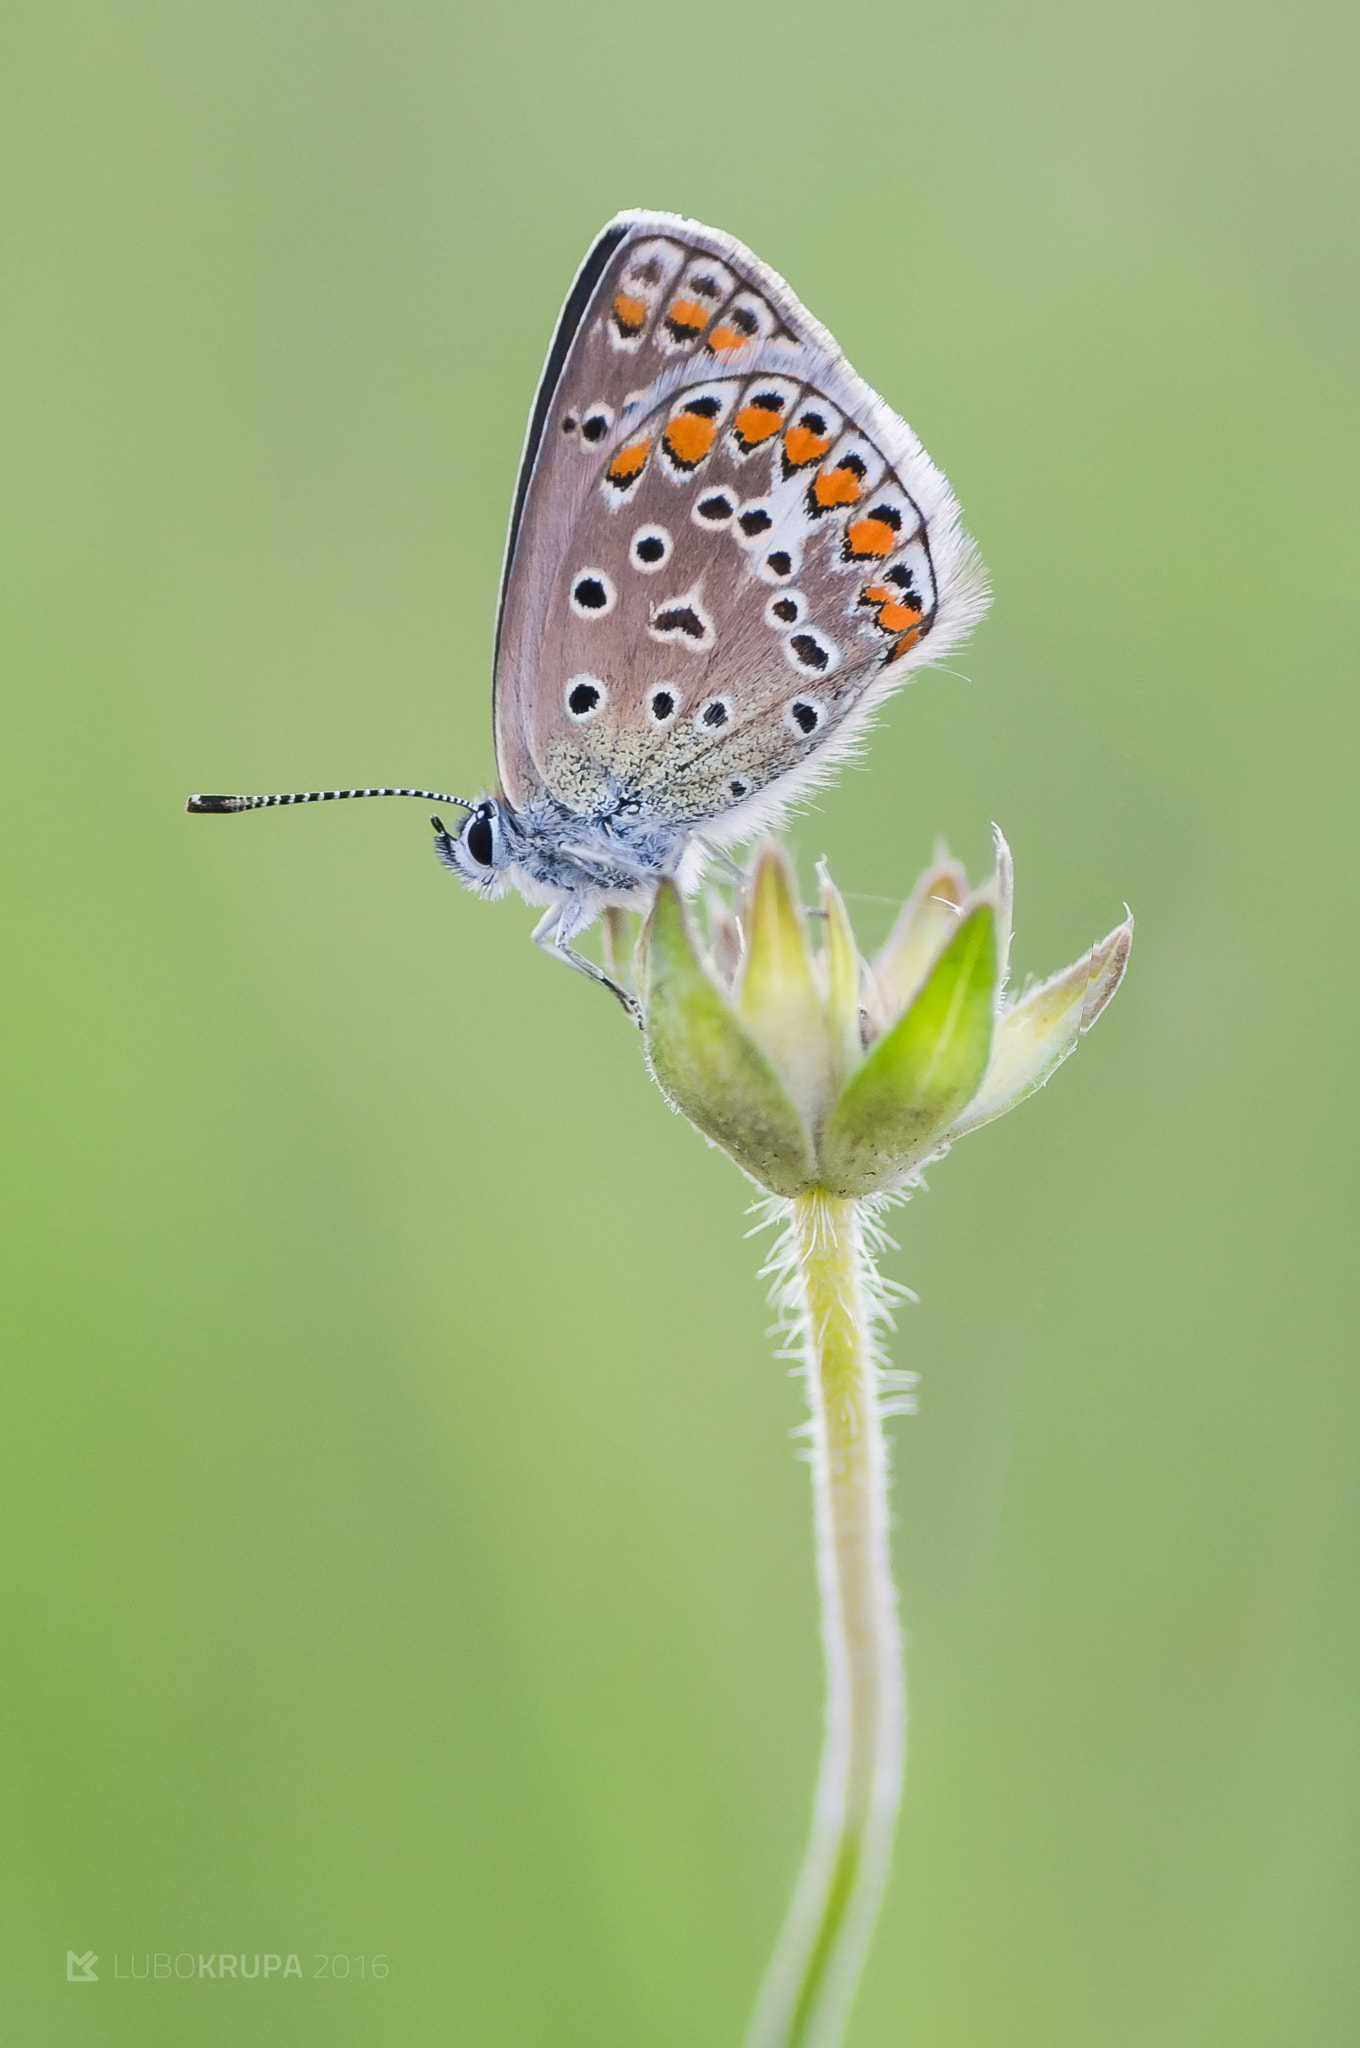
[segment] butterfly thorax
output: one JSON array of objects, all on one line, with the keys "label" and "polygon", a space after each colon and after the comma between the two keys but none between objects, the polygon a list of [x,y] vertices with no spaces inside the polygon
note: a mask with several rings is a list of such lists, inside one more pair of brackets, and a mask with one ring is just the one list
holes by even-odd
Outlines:
[{"label": "butterfly thorax", "polygon": [[521,873],[514,880],[524,894],[524,881],[553,896],[591,890],[607,898],[629,897],[674,869],[687,837],[682,829],[631,813],[625,803],[601,817],[585,817],[568,812],[545,796],[516,813],[505,807],[514,864]]},{"label": "butterfly thorax", "polygon": [[436,841],[436,854],[468,887],[493,898],[514,887],[532,904],[572,903],[577,910],[573,922],[579,929],[608,904],[634,901],[663,875],[688,867],[689,833],[671,824],[660,824],[631,812],[625,798],[602,816],[581,816],[542,794],[518,809],[500,794],[480,799],[457,835],[442,833]]}]

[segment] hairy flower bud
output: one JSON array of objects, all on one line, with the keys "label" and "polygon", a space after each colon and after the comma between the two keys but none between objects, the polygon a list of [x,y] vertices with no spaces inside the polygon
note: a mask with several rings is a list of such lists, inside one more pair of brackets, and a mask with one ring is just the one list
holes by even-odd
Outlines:
[{"label": "hairy flower bud", "polygon": [[1130,917],[1074,965],[1012,1003],[1002,997],[1011,925],[1011,861],[998,832],[996,871],[982,887],[969,893],[963,869],[943,855],[922,877],[873,963],[861,959],[843,901],[824,869],[820,870],[823,944],[814,949],[790,862],[774,843],[761,849],[732,909],[714,901],[709,947],[703,947],[676,885],[663,881],[638,943],[638,967],[648,1058],[666,1097],[763,1187],[786,1198],[815,1189],[843,1198],[896,1192],[957,1137],[997,1117],[1042,1086],[1107,1004],[1122,977],[1131,945]]}]

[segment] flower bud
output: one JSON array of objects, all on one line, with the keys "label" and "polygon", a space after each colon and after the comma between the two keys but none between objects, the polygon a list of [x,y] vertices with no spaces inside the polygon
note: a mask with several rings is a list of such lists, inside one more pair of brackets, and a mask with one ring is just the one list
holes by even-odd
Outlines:
[{"label": "flower bud", "polygon": [[990,1121],[1040,1087],[1105,1007],[1122,977],[1132,942],[1129,918],[1072,967],[1008,1006],[1001,996],[1010,937],[1012,876],[1009,850],[998,832],[996,869],[989,882],[970,896],[962,868],[942,854],[922,877],[870,969],[861,960],[845,905],[824,867],[819,869],[824,944],[814,951],[788,857],[774,844],[761,849],[733,912],[716,899],[710,913],[712,968],[696,941],[689,914],[674,883],[662,882],[638,943],[638,960],[648,1056],[654,1076],[672,1104],[768,1191],[787,1197],[816,1188],[841,1198],[895,1193],[956,1138]]}]

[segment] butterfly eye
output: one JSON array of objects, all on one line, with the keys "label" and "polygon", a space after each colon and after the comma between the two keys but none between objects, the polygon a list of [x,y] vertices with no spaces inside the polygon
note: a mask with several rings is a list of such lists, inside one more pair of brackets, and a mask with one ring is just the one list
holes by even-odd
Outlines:
[{"label": "butterfly eye", "polygon": [[464,834],[464,844],[471,858],[480,865],[489,868],[494,864],[495,835],[490,813],[485,810],[478,810],[469,821]]}]

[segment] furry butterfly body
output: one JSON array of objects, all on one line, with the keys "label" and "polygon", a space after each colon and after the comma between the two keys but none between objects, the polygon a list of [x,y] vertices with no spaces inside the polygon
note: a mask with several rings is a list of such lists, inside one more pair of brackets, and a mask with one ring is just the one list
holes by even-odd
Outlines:
[{"label": "furry butterfly body", "polygon": [[[908,426],[863,382],[780,277],[730,236],[670,214],[635,211],[617,215],[592,245],[563,307],[531,414],[509,526],[496,633],[493,707],[499,790],[472,803],[457,833],[437,823],[436,854],[466,885],[489,897],[513,888],[545,909],[535,940],[598,980],[601,972],[571,949],[571,940],[609,904],[636,903],[668,872],[692,887],[711,854],[772,826],[856,746],[875,707],[919,666],[954,647],[986,607],[984,577],[949,487]],[[191,808],[245,807],[246,799],[192,799]]]}]

